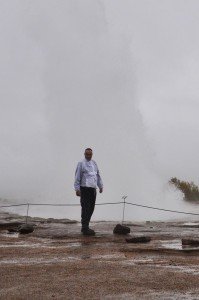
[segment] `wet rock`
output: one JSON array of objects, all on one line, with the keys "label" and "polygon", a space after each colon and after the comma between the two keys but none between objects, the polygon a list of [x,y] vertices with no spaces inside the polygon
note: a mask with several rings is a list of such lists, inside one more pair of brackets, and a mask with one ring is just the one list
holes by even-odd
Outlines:
[{"label": "wet rock", "polygon": [[141,237],[134,237],[126,239],[126,242],[131,243],[146,243],[151,241],[151,237],[143,236],[139,236]]},{"label": "wet rock", "polygon": [[8,229],[8,233],[14,233],[18,232],[19,227],[13,227],[15,228],[10,228]]},{"label": "wet rock", "polygon": [[0,230],[11,229],[14,227],[19,226],[24,224],[24,222],[20,222],[16,221],[17,222],[8,222],[0,223]]},{"label": "wet rock", "polygon": [[182,245],[183,245],[186,246],[184,245],[195,246],[199,246],[199,239],[182,239]]},{"label": "wet rock", "polygon": [[113,232],[115,234],[120,234],[124,235],[130,233],[130,228],[126,226],[119,224],[117,224],[114,229]]},{"label": "wet rock", "polygon": [[20,234],[26,234],[31,233],[35,230],[34,229],[35,226],[31,224],[26,224],[19,226],[18,231]]}]

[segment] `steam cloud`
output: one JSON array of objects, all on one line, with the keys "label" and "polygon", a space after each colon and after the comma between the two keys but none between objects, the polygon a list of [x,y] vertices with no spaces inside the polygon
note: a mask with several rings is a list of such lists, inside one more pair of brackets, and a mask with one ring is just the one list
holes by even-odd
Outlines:
[{"label": "steam cloud", "polygon": [[[0,18],[2,39],[1,60],[1,147],[0,161],[2,168],[0,184],[2,197],[12,198],[19,202],[23,199],[36,202],[69,203],[78,203],[80,199],[75,197],[73,186],[74,174],[77,162],[83,158],[83,152],[86,147],[92,147],[104,182],[104,193],[97,196],[97,202],[120,201],[124,194],[128,195],[128,200],[139,203],[181,210],[194,208],[182,202],[182,195],[169,188],[166,182],[174,175],[193,176],[197,183],[197,173],[190,167],[190,162],[183,161],[184,168],[180,168],[185,152],[179,153],[171,143],[177,140],[182,147],[185,136],[189,136],[185,130],[180,138],[178,134],[179,120],[174,119],[179,115],[178,104],[187,105],[186,99],[181,99],[175,86],[162,97],[163,92],[171,83],[163,85],[164,75],[169,77],[166,57],[151,54],[159,45],[161,37],[153,31],[156,25],[152,23],[148,33],[141,17],[150,23],[150,19],[143,4],[148,2],[131,1],[125,4],[120,1],[113,2],[88,0],[84,1],[78,0],[59,1],[43,0],[41,1],[25,1],[1,2]],[[133,220],[170,218],[170,215],[131,207],[126,212],[126,219]],[[93,219],[121,219],[121,207],[114,206],[96,207]],[[57,216],[80,219],[80,210],[75,208],[48,211],[31,208],[33,214]],[[151,1],[150,13],[154,16],[157,9],[164,17],[162,23],[163,28],[168,22],[157,1]],[[168,47],[168,54],[172,53],[171,70],[172,80],[180,62],[175,61],[176,54]],[[171,107],[168,103],[172,103],[172,117],[164,118],[161,108],[170,113]],[[195,124],[190,117],[185,122],[195,129]],[[127,13],[127,21],[123,9],[126,13],[129,9],[133,13],[133,21]],[[181,125],[184,121],[183,107],[180,111]],[[153,71],[145,72],[147,64]],[[162,64],[166,72],[163,76],[161,72]],[[188,145],[195,142],[194,135]],[[173,133],[169,127],[172,121]],[[168,31],[168,37],[172,36],[172,32]],[[194,152],[199,149],[196,143]],[[165,143],[163,135],[169,140]],[[121,8],[121,16],[117,15]],[[197,158],[193,155],[192,162]],[[176,17],[171,12],[171,18]],[[184,145],[186,151],[190,148]],[[168,126],[167,130],[162,126]]]}]

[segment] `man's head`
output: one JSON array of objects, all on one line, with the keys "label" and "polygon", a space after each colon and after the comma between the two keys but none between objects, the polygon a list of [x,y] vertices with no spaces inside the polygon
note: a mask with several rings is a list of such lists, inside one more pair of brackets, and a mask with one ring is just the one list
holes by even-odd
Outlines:
[{"label": "man's head", "polygon": [[85,157],[85,159],[89,160],[93,159],[92,158],[93,153],[91,148],[86,148],[84,153]]}]

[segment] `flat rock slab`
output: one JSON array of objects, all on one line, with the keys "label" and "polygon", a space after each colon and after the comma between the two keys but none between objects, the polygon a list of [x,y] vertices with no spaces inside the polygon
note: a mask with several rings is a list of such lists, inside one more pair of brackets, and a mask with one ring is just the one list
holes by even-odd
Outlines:
[{"label": "flat rock slab", "polygon": [[143,236],[138,236],[140,237],[135,237],[127,238],[126,241],[128,243],[147,243],[151,241],[151,237]]},{"label": "flat rock slab", "polygon": [[0,230],[10,229],[11,228],[22,225],[25,223],[23,222],[17,221],[15,222],[4,222],[0,223]]},{"label": "flat rock slab", "polygon": [[182,239],[182,245],[186,245],[191,246],[189,245],[194,246],[198,246],[199,248],[199,239]]},{"label": "flat rock slab", "polygon": [[188,223],[181,225],[182,227],[187,228],[199,228],[199,223]]}]

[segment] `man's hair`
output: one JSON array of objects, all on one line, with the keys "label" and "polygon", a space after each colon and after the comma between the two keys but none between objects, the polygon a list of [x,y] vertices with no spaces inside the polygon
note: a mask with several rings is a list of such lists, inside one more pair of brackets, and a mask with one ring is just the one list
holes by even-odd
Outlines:
[{"label": "man's hair", "polygon": [[86,148],[85,151],[89,150],[92,151],[94,151],[90,148]]}]

